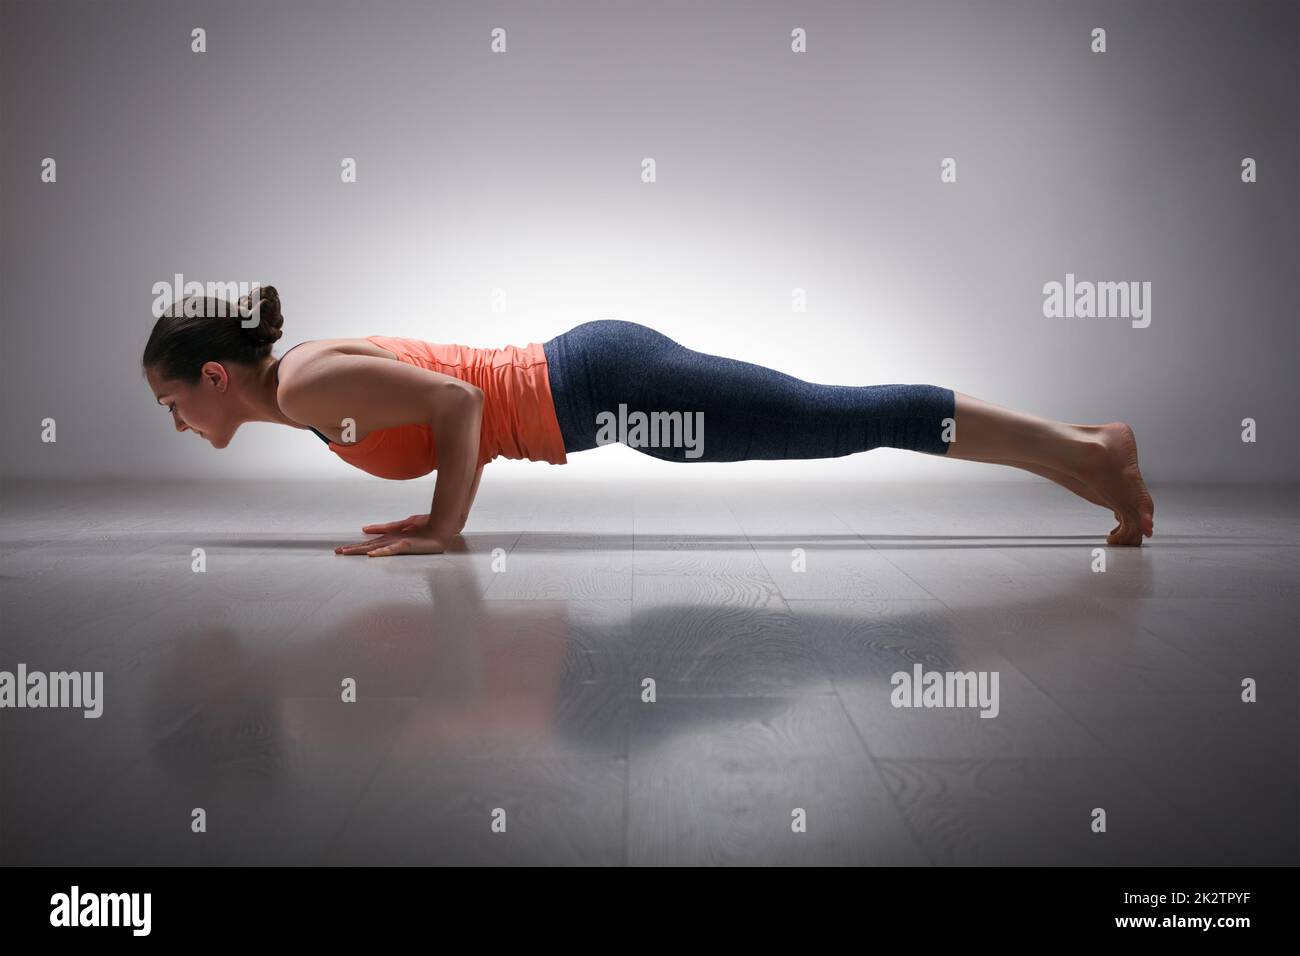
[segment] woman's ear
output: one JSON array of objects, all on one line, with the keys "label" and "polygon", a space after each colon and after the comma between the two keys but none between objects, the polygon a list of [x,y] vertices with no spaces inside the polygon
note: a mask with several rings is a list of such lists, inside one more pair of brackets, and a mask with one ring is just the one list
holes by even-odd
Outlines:
[{"label": "woman's ear", "polygon": [[228,375],[224,366],[217,362],[210,361],[204,364],[201,370],[202,379],[209,383],[219,392],[225,392],[228,387]]}]

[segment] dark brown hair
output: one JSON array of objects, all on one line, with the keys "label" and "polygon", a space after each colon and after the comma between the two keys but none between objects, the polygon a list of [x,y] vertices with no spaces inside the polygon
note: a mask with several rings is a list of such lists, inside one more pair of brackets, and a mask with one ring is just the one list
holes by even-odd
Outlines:
[{"label": "dark brown hair", "polygon": [[[156,322],[145,347],[142,362],[145,369],[152,368],[165,380],[177,380],[191,385],[199,381],[202,365],[207,361],[228,362],[251,365],[270,354],[273,344],[282,337],[283,316],[278,291],[272,286],[260,286],[234,304],[214,297],[192,296],[170,307]],[[261,321],[250,327],[243,326],[255,314]]]}]

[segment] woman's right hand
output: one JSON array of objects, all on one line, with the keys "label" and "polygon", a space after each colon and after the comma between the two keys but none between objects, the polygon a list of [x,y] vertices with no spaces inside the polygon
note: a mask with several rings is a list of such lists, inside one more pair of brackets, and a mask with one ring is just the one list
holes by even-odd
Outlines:
[{"label": "woman's right hand", "polygon": [[[420,514],[409,516],[408,518],[382,524],[375,524],[364,526],[362,532],[369,534],[389,534],[415,531],[428,526],[431,516],[430,514]],[[454,532],[459,536],[467,520],[467,516],[462,516]]]},{"label": "woman's right hand", "polygon": [[373,524],[362,527],[362,532],[368,534],[389,534],[416,531],[427,526],[430,519],[430,514],[417,514],[404,519],[381,524]]}]

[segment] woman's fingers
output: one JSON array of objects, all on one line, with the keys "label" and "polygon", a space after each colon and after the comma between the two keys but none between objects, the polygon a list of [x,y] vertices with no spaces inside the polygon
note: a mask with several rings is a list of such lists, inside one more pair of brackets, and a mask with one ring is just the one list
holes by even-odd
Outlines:
[{"label": "woman's fingers", "polygon": [[346,554],[354,554],[365,553],[375,548],[389,544],[398,539],[392,535],[384,535],[384,536],[355,544],[336,547],[335,553]]},{"label": "woman's fingers", "polygon": [[364,554],[371,556],[386,556],[400,554],[439,554],[445,551],[445,545],[441,541],[416,533],[410,535],[392,534],[351,545],[335,547],[335,554],[351,555]]},{"label": "woman's fingers", "polygon": [[407,518],[385,523],[368,525],[362,528],[363,533],[372,534],[384,534],[412,530],[419,527],[428,519],[428,515],[412,515]]},{"label": "woman's fingers", "polygon": [[444,545],[439,541],[426,537],[413,536],[403,538],[390,544],[368,552],[368,557],[386,556],[408,554],[439,554],[444,552]]},{"label": "woman's fingers", "polygon": [[385,556],[397,553],[401,553],[406,549],[405,544],[411,539],[402,539],[387,545],[367,551],[368,556]]},{"label": "woman's fingers", "polygon": [[372,557],[381,556],[387,556],[406,553],[412,553],[412,539],[408,538],[404,538],[385,546],[368,551],[368,556]]},{"label": "woman's fingers", "polygon": [[402,521],[394,521],[386,523],[366,525],[361,529],[363,533],[370,534],[383,534],[398,530],[407,523]]}]

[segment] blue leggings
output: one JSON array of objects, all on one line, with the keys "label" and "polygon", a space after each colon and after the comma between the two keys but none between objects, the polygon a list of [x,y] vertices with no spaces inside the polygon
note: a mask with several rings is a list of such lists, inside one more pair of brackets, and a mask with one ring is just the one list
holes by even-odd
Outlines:
[{"label": "blue leggings", "polygon": [[[599,320],[581,324],[543,344],[551,389],[566,453],[575,453],[618,440],[648,455],[673,462],[836,458],[882,446],[945,455],[944,420],[953,418],[955,399],[952,389],[920,384],[849,386],[814,384],[756,364],[694,351],[646,326],[622,320]],[[647,427],[637,430],[638,411]]]}]

